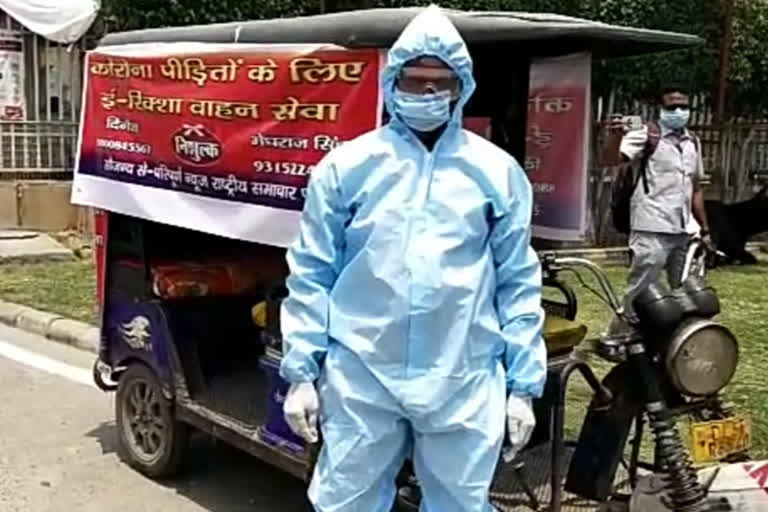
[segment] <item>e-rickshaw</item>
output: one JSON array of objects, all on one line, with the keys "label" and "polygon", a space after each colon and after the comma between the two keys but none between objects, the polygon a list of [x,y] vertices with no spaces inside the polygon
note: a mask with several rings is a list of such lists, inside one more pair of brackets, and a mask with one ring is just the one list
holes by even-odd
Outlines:
[{"label": "e-rickshaw", "polygon": [[[199,429],[301,479],[310,479],[318,445],[309,446],[290,431],[283,419],[282,404],[288,386],[277,373],[281,359],[280,302],[285,296],[285,248],[188,228],[100,206],[96,214],[100,302],[102,315],[101,346],[94,368],[94,380],[103,391],[116,391],[116,422],[121,456],[129,464],[150,477],[168,477],[180,469],[190,428]],[[560,275],[583,268],[595,273],[606,300],[620,315],[621,307],[601,269],[588,261],[542,254],[546,288],[551,291],[544,302],[549,370],[545,395],[536,402],[537,428],[527,448],[513,463],[500,462],[491,497],[499,510],[570,510],[593,507],[630,507],[634,510],[712,511],[707,497],[715,479],[701,483],[675,425],[675,414],[694,415],[711,429],[747,428],[717,396],[734,374],[739,348],[732,333],[712,319],[720,309],[715,292],[695,276],[674,292],[652,287],[642,297],[643,325],[626,335],[601,339],[597,353],[616,365],[602,381],[596,377],[587,359],[574,351],[586,338],[586,327],[579,323],[576,293]],[[529,68],[532,58],[587,51],[597,58],[628,56],[673,49],[697,43],[696,37],[603,24],[548,14],[450,11],[450,16],[472,51],[478,88],[465,114],[491,118],[491,140],[524,161]],[[237,43],[282,44],[311,43],[338,45],[347,48],[389,48],[418,9],[374,9],[326,15],[112,34],[102,40],[99,48],[184,41],[224,45]],[[564,432],[567,388],[571,375],[581,374],[595,393],[577,441],[567,443]],[[400,476],[400,506],[407,509],[418,504],[418,483],[407,464]],[[640,459],[642,433],[646,422],[655,435],[655,463],[643,464]],[[716,447],[719,455],[743,456],[744,441]],[[626,474],[627,490],[617,483],[622,470]]]}]

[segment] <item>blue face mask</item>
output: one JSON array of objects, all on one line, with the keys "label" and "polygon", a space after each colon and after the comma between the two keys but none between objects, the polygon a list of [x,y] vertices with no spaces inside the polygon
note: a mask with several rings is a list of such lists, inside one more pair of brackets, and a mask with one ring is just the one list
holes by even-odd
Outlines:
[{"label": "blue face mask", "polygon": [[662,109],[660,113],[660,123],[670,130],[679,130],[686,126],[689,120],[690,114],[690,110],[686,109],[678,108],[670,112],[669,110]]},{"label": "blue face mask", "polygon": [[420,132],[431,132],[450,120],[450,109],[451,93],[446,91],[430,94],[416,94],[405,92],[395,87],[394,92],[394,99],[395,111],[410,128]]}]

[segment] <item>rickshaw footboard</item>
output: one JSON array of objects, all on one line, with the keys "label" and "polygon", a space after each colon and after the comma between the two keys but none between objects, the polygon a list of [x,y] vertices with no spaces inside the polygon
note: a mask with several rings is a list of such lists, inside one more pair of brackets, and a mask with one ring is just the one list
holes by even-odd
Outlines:
[{"label": "rickshaw footboard", "polygon": [[[532,512],[536,510],[541,512],[551,510],[550,506],[553,496],[551,482],[552,443],[543,443],[522,453],[512,462],[507,464],[499,463],[491,491],[491,503],[501,512]],[[568,492],[562,492],[559,512],[585,512],[597,510],[599,503]],[[629,475],[622,467],[616,475],[617,489],[630,494]],[[569,465],[575,447],[565,446],[562,461],[565,468]],[[539,505],[537,510],[520,479],[524,478],[527,485],[534,494]],[[523,467],[519,475],[514,467],[521,462]]]}]

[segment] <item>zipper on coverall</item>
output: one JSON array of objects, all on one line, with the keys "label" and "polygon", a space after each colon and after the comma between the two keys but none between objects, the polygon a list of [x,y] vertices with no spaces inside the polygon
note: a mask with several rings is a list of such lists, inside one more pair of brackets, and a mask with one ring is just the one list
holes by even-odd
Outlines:
[{"label": "zipper on coverall", "polygon": [[[420,222],[423,222],[424,216],[423,212],[429,199],[434,165],[435,155],[442,138],[434,144],[431,152],[426,149],[418,138],[417,142],[426,153],[426,158],[419,172],[416,196],[421,198],[419,203],[412,205],[412,211],[418,212],[420,218]],[[413,340],[411,318],[411,313],[413,302],[413,278],[411,269],[410,258],[407,258],[408,263],[407,267],[408,279],[408,307],[409,311],[407,325],[406,354],[403,371],[405,379],[409,377],[409,370],[412,358]],[[412,213],[408,218],[406,251],[410,252],[413,228],[413,220],[414,214]],[[423,186],[423,195],[421,192]]]}]

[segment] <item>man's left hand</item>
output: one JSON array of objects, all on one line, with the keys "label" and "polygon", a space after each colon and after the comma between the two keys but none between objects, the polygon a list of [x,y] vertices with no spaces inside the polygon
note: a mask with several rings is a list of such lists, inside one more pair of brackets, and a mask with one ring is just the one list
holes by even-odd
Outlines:
[{"label": "man's left hand", "polygon": [[711,236],[708,232],[707,232],[702,235],[701,240],[702,238],[702,242],[706,247],[708,251],[713,252],[715,249],[714,243]]},{"label": "man's left hand", "polygon": [[522,397],[512,394],[508,397],[506,410],[508,435],[511,447],[504,451],[504,458],[505,462],[510,462],[517,454],[529,441],[535,426],[536,422],[532,406],[532,401],[530,397]]}]

